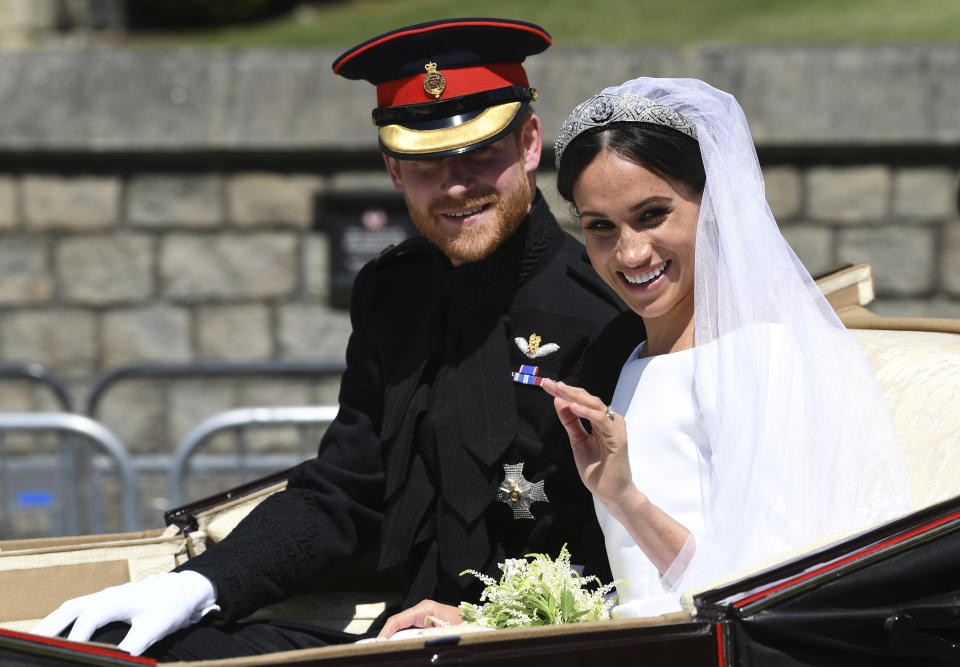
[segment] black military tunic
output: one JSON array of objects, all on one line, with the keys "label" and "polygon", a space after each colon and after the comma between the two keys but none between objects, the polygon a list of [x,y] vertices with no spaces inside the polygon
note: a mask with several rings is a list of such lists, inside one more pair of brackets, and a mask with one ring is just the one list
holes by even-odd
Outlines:
[{"label": "black military tunic", "polygon": [[[401,568],[406,583],[405,606],[427,597],[454,605],[463,600],[477,601],[479,589],[475,578],[458,574],[468,567],[497,575],[497,562],[536,551],[556,555],[566,542],[575,561],[607,579],[610,573],[591,498],[578,477],[566,435],[553,410],[552,399],[538,387],[513,381],[522,366],[536,366],[536,375],[583,384],[609,401],[621,365],[642,337],[642,326],[589,267],[582,245],[560,229],[539,193],[530,213],[514,235],[485,260],[454,268],[434,246],[419,238],[404,243],[367,265],[357,277],[351,301],[352,331],[340,393],[340,411],[321,441],[318,456],[293,469],[287,490],[264,501],[226,539],[183,567],[203,573],[215,583],[221,608],[228,619],[238,619],[264,604],[301,591],[305,582],[330,574],[362,553],[378,547],[380,568]],[[511,506],[496,499],[506,464],[520,464],[525,478],[542,484],[549,501],[532,504],[533,519],[515,518]]]}]

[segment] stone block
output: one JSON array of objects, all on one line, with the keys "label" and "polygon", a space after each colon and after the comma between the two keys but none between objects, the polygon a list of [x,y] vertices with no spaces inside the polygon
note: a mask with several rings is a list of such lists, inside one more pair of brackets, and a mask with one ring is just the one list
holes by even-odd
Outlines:
[{"label": "stone block", "polygon": [[0,177],[0,232],[12,231],[19,227],[19,217],[17,208],[16,193],[16,182],[13,178],[7,177]]},{"label": "stone block", "polygon": [[266,305],[254,304],[250,305],[200,307],[196,313],[196,324],[198,348],[197,358],[207,360],[228,360],[241,361],[270,359],[273,350],[270,312]]},{"label": "stone block", "polygon": [[872,266],[876,291],[879,297],[916,296],[931,292],[935,287],[934,262],[937,236],[933,228],[916,226],[907,229],[894,225],[842,229],[838,233],[837,258],[839,262],[859,263],[868,262]]},{"label": "stone block", "polygon": [[953,170],[943,167],[903,167],[895,170],[893,174],[893,212],[896,219],[903,222],[941,220],[953,217],[956,211],[956,176]]},{"label": "stone block", "polygon": [[96,339],[95,315],[90,311],[78,309],[27,311],[13,311],[6,313],[0,324],[2,347],[2,358],[8,360],[28,360],[40,363],[62,376],[89,376],[95,371],[97,350]]},{"label": "stone block", "polygon": [[1,19],[3,25],[12,25],[24,29],[41,29],[52,30],[57,28],[58,14],[58,3],[54,0],[17,0],[3,3]]},{"label": "stone block", "polygon": [[297,285],[299,261],[296,235],[287,233],[259,233],[246,235],[202,235],[172,234],[165,239],[161,248],[160,271],[164,294],[184,302],[195,302],[210,299],[244,300],[285,296],[291,294]]},{"label": "stone block", "polygon": [[370,123],[369,109],[371,101],[367,87],[334,75],[329,70],[330,64],[339,54],[334,49],[285,50],[277,49],[242,49],[230,55],[229,96],[220,100],[222,107],[215,109],[223,120],[219,130],[225,143],[248,148],[277,147],[300,150],[324,145],[348,149],[357,147],[360,139],[364,148],[376,149],[376,133]]},{"label": "stone block", "polygon": [[95,416],[120,438],[133,454],[159,454],[172,453],[175,444],[170,441],[167,432],[167,406],[165,385],[152,379],[139,380],[127,379],[114,383],[103,393]]},{"label": "stone block", "polygon": [[326,301],[330,296],[330,257],[329,238],[326,234],[314,233],[305,237],[302,247],[304,274],[304,283],[307,296],[311,298]]},{"label": "stone block", "polygon": [[835,268],[838,263],[834,256],[834,232],[829,226],[806,223],[795,223],[781,226],[781,232],[808,271],[813,275]]},{"label": "stone block", "polygon": [[274,378],[252,377],[238,383],[236,388],[238,404],[246,406],[292,406],[311,404],[312,382],[301,378]]},{"label": "stone block", "polygon": [[771,166],[763,168],[766,198],[776,220],[781,223],[790,221],[800,215],[803,196],[803,188],[801,174],[797,168],[788,166]]},{"label": "stone block", "polygon": [[238,227],[283,226],[307,229],[312,223],[314,195],[321,189],[322,179],[316,176],[258,172],[234,175],[228,180],[227,193],[231,223]]},{"label": "stone block", "polygon": [[182,309],[164,306],[155,306],[144,308],[106,312],[102,320],[101,358],[104,368],[108,370],[127,364],[142,362],[185,362],[191,360],[190,343],[190,326],[188,313]]},{"label": "stone block", "polygon": [[321,306],[312,304],[292,304],[280,307],[278,335],[279,353],[280,358],[320,361],[328,360],[335,361],[343,360],[351,328],[348,313],[327,309]]},{"label": "stone block", "polygon": [[[0,123],[0,149],[113,150],[125,145],[137,150],[353,150],[376,151],[376,138],[367,111],[372,105],[369,87],[331,74],[329,64],[340,53],[334,49],[42,49],[8,53],[0,62],[0,97],[6,104]],[[960,139],[960,79],[954,75],[960,66],[960,48],[955,44],[917,45],[766,46],[712,45],[678,49],[657,47],[559,47],[524,63],[532,84],[540,90],[542,102],[534,104],[543,121],[547,149],[568,110],[595,92],[602,82],[624,81],[640,72],[653,76],[697,76],[735,95],[742,105],[758,144],[776,146],[803,144],[846,146],[879,143],[887,146],[949,144]]]},{"label": "stone block", "polygon": [[23,215],[28,230],[45,230],[56,229],[74,231],[94,230],[107,228],[115,224],[119,218],[121,187],[119,178],[112,176],[67,176],[28,174],[22,179]]},{"label": "stone block", "polygon": [[952,295],[960,297],[960,222],[955,222],[945,226],[940,265],[942,273],[941,279],[943,288]]},{"label": "stone block", "polygon": [[[337,405],[339,401],[340,376],[320,379],[314,386],[311,398],[311,403],[321,405]],[[346,347],[344,344],[343,354],[337,359],[331,361],[342,361],[345,356]]]},{"label": "stone block", "polygon": [[891,176],[889,167],[881,165],[867,166],[817,167],[807,171],[806,190],[807,203],[806,212],[808,218],[815,221],[854,223],[883,220],[887,216],[891,189]]},{"label": "stone block", "polygon": [[19,236],[4,236],[0,245],[0,285],[0,304],[19,304],[42,303],[50,301],[54,293],[54,279],[48,267],[46,242],[43,238]]},{"label": "stone block", "polygon": [[[309,381],[282,378],[274,379],[253,378],[243,382],[239,387],[238,404],[246,406],[300,406],[310,404],[311,387]],[[245,436],[247,446],[252,453],[300,453],[300,459],[316,454],[317,441],[314,435],[304,431],[301,441],[300,430],[295,426],[249,428]]]},{"label": "stone block", "polygon": [[98,49],[38,49],[13,55],[0,61],[0,98],[13,102],[0,120],[0,142],[6,147],[36,147],[54,150],[116,150],[122,147],[134,150],[207,149],[224,149],[222,129],[235,101],[230,94],[229,73],[230,56],[219,50],[110,48]]},{"label": "stone block", "polygon": [[135,226],[156,228],[173,227],[205,228],[216,226],[224,220],[222,201],[222,181],[218,174],[150,174],[133,177],[128,185],[128,220]]},{"label": "stone block", "polygon": [[141,301],[152,295],[154,287],[153,270],[153,240],[149,235],[122,234],[106,236],[85,236],[62,238],[56,251],[57,271],[61,293],[68,302],[95,305],[119,304]]},{"label": "stone block", "polygon": [[[4,378],[0,385],[0,412],[22,412],[33,411],[37,409],[36,398],[36,386],[32,381]],[[25,359],[20,360],[6,357],[6,361],[28,361]]]},{"label": "stone block", "polygon": [[392,192],[396,189],[385,167],[374,171],[349,171],[334,173],[327,178],[326,189],[330,191],[354,191],[359,190],[364,191],[368,190]]},{"label": "stone block", "polygon": [[[775,46],[732,48],[721,45],[700,48],[693,58],[707,65],[701,72],[687,74],[702,78],[735,95],[742,104],[757,144],[772,143],[778,145],[793,143],[848,146],[874,143],[887,145],[955,141],[960,134],[960,121],[954,112],[960,85],[953,74],[960,63],[960,50],[953,45],[906,45]],[[728,85],[713,75],[714,62],[731,61],[734,76]]]},{"label": "stone block", "polygon": [[[178,446],[192,429],[211,416],[237,406],[235,387],[237,383],[233,378],[216,378],[200,380],[181,380],[171,383],[169,389],[169,430],[172,448]],[[199,453],[223,453],[235,451],[235,438],[228,432],[213,436],[196,450]]]}]

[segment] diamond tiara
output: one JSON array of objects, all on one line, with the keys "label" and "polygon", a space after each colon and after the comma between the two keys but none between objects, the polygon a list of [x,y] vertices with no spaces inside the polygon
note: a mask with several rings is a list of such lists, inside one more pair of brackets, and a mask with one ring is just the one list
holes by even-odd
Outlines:
[{"label": "diamond tiara", "polygon": [[696,127],[680,113],[649,98],[629,93],[618,94],[600,93],[580,104],[568,115],[554,141],[555,162],[558,168],[564,149],[579,135],[586,130],[616,122],[642,122],[663,125],[681,132],[697,140]]}]

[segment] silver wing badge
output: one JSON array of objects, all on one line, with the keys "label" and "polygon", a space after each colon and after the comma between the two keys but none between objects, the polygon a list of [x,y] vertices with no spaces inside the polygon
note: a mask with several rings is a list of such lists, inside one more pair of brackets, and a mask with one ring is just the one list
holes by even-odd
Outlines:
[{"label": "silver wing badge", "polygon": [[516,345],[525,356],[531,359],[541,358],[553,353],[560,349],[556,343],[541,344],[542,338],[533,332],[527,340],[522,337],[516,337],[515,340]]}]

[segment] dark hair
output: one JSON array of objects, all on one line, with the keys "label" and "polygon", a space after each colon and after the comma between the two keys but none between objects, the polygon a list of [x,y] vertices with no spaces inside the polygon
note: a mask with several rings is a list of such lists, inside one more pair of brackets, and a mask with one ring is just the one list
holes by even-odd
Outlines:
[{"label": "dark hair", "polygon": [[561,196],[573,204],[573,188],[580,175],[600,153],[607,151],[656,172],[666,178],[680,181],[697,193],[702,193],[705,183],[705,173],[698,142],[687,135],[672,128],[652,123],[623,122],[614,123],[584,132],[575,138],[564,150],[557,174],[557,187]]}]

